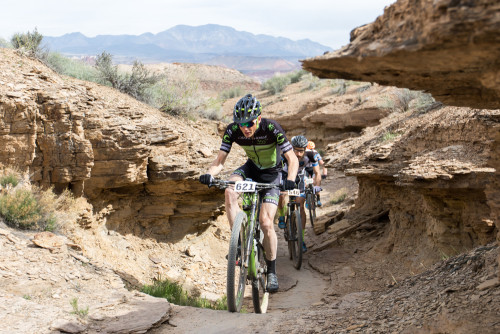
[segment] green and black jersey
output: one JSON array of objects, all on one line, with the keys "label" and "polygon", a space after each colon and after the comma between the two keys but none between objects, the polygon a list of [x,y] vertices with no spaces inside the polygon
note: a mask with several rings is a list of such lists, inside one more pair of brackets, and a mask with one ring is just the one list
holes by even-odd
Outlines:
[{"label": "green and black jersey", "polygon": [[250,161],[261,170],[266,169],[281,169],[281,154],[289,151],[293,148],[286,137],[283,129],[276,121],[268,119],[262,118],[252,138],[246,138],[240,129],[237,123],[231,123],[226,129],[224,133],[220,150],[230,153],[233,141],[240,145],[245,151]]}]

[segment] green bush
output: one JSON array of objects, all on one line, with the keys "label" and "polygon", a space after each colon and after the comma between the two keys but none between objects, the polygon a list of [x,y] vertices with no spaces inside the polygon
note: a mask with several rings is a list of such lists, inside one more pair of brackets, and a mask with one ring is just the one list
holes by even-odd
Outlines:
[{"label": "green bush", "polygon": [[38,222],[42,216],[41,208],[35,196],[30,190],[24,189],[16,189],[15,191],[4,194],[0,196],[0,213],[5,219],[8,225],[23,229],[29,229],[36,228]]},{"label": "green bush", "polygon": [[232,88],[225,90],[224,91],[220,93],[219,98],[223,100],[225,100],[241,96],[243,95],[243,89],[240,87],[232,87]]},{"label": "green bush", "polygon": [[269,79],[262,84],[262,88],[263,90],[267,90],[273,95],[283,91],[287,85],[289,85],[291,82],[290,76],[278,74]]},{"label": "green bush", "polygon": [[308,73],[302,77],[302,81],[304,85],[304,90],[313,90],[313,89],[321,87],[322,84],[321,79],[320,79],[316,76],[310,73]]},{"label": "green bush", "polygon": [[78,79],[83,80],[94,82],[102,84],[103,82],[100,77],[98,72],[93,66],[86,64],[80,60],[76,60],[68,58],[56,52],[49,52],[46,58],[47,65],[55,71],[61,74],[73,77]]},{"label": "green bush", "polygon": [[171,282],[167,280],[155,281],[153,285],[145,285],[140,291],[155,297],[166,298],[170,302],[177,305],[204,308],[208,308],[218,310],[227,310],[227,300],[225,296],[215,302],[211,302],[205,298],[196,297],[191,295],[183,289],[181,285],[175,282]]},{"label": "green bush", "polygon": [[293,72],[289,74],[291,83],[296,83],[302,80],[302,77],[308,72],[304,70],[299,70],[294,72]]},{"label": "green bush", "polygon": [[0,184],[2,187],[6,187],[9,183],[12,187],[16,187],[18,185],[19,181],[18,177],[12,173],[5,175],[0,177]]},{"label": "green bush", "polygon": [[140,61],[134,61],[131,74],[118,72],[118,67],[112,63],[112,55],[104,51],[96,57],[95,69],[98,71],[100,80],[105,83],[109,84],[123,93],[127,94],[143,102],[150,103],[152,99],[150,93],[150,89],[161,79],[158,75],[151,73]]},{"label": "green bush", "polygon": [[11,38],[11,43],[14,48],[22,51],[26,53],[31,56],[40,57],[43,51],[40,45],[43,39],[43,35],[39,33],[35,27],[33,32],[22,33],[18,33],[14,34]]}]

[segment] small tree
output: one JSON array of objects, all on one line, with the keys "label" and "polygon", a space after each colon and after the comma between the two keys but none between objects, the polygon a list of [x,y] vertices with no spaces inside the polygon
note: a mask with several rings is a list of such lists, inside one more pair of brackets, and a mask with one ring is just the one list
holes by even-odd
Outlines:
[{"label": "small tree", "polygon": [[36,57],[40,57],[42,53],[42,48],[40,47],[43,37],[43,35],[38,32],[36,27],[33,32],[21,33],[17,33],[12,36],[11,41],[12,46],[17,49],[24,51],[30,55]]},{"label": "small tree", "polygon": [[112,55],[104,51],[99,55],[97,57],[95,67],[99,73],[101,80],[105,83],[110,83],[112,87],[117,89],[122,92],[144,102],[149,102],[150,96],[149,98],[148,90],[162,78],[160,76],[152,73],[139,61],[134,62],[131,74],[120,74],[118,71],[118,67],[112,63]]},{"label": "small tree", "polygon": [[110,83],[113,88],[119,89],[120,81],[118,72],[118,68],[112,64],[112,55],[104,51],[99,55],[97,56],[96,60],[95,67],[99,73],[100,79],[104,82]]}]

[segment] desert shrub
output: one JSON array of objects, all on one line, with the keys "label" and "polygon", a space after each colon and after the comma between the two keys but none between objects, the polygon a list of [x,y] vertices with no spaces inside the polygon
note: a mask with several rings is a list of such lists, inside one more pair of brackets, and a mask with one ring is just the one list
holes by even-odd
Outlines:
[{"label": "desert shrub", "polygon": [[341,188],[334,193],[330,202],[332,204],[338,204],[342,202],[346,199],[347,195],[347,189],[345,188]]},{"label": "desert shrub", "polygon": [[401,134],[393,132],[390,131],[386,131],[381,137],[381,141],[384,142],[393,140]]},{"label": "desert shrub", "polygon": [[302,80],[302,77],[308,72],[304,70],[299,70],[294,72],[293,72],[289,74],[291,83],[296,83]]},{"label": "desert shrub", "polygon": [[96,57],[95,69],[98,71],[100,80],[105,83],[109,83],[112,87],[141,101],[149,103],[153,97],[150,94],[150,88],[158,82],[160,81],[161,77],[151,72],[139,61],[134,61],[131,73],[118,73],[118,67],[112,63],[112,55],[104,51]]},{"label": "desert shrub", "polygon": [[290,76],[286,75],[278,74],[269,79],[263,83],[261,88],[264,90],[268,90],[270,94],[274,95],[278,93],[283,91],[287,85],[289,85],[291,82]]},{"label": "desert shrub", "polygon": [[79,79],[103,84],[103,81],[100,76],[96,68],[83,62],[82,61],[68,58],[56,52],[49,52],[46,58],[46,64],[55,71],[61,74],[73,77]]},{"label": "desert shrub", "polygon": [[347,89],[347,85],[346,80],[342,79],[335,79],[331,81],[332,89],[332,94],[341,96],[345,94]]},{"label": "desert shrub", "polygon": [[22,229],[53,231],[66,222],[71,220],[73,221],[77,219],[78,213],[77,203],[70,191],[66,190],[57,196],[51,189],[43,190],[29,184],[27,175],[22,176],[18,171],[2,171],[0,178],[0,214],[9,226]]},{"label": "desert shrub", "polygon": [[0,215],[4,217],[6,222],[8,225],[22,229],[29,229],[36,228],[38,223],[41,218],[41,208],[35,196],[29,189],[16,189],[5,194],[0,195]]},{"label": "desert shrub", "polygon": [[417,92],[417,96],[413,104],[412,102],[412,107],[414,108],[417,113],[425,113],[432,109],[433,106],[435,106],[436,102],[434,98],[433,98],[431,94],[421,92]]},{"label": "desert shrub", "polygon": [[418,94],[418,92],[409,90],[410,89],[405,88],[404,89],[400,89],[396,90],[394,94],[395,98],[395,103],[397,111],[404,112],[408,111],[410,107],[410,102],[416,98],[417,98]]},{"label": "desert shrub", "polygon": [[303,84],[304,88],[304,90],[312,90],[316,88],[321,87],[321,81],[318,77],[313,75],[312,73],[308,73],[308,74],[303,75],[302,80],[301,80]]},{"label": "desert shrub", "polygon": [[19,181],[19,177],[13,173],[12,172],[5,175],[1,176],[0,177],[0,186],[5,187],[7,187],[9,184],[11,187],[15,187],[18,185]]},{"label": "desert shrub", "polygon": [[225,100],[241,96],[243,95],[243,89],[240,87],[232,87],[232,88],[225,90],[224,91],[220,93],[219,98],[223,100]]},{"label": "desert shrub", "polygon": [[171,83],[165,77],[151,87],[150,92],[152,98],[151,100],[151,104],[162,111],[175,116],[187,116],[196,112],[196,109],[205,104],[205,99],[201,94],[199,90],[200,85],[193,72],[188,74],[180,80]]},{"label": "desert shrub", "polygon": [[155,297],[166,298],[169,302],[177,305],[188,306],[203,308],[208,308],[218,310],[227,310],[227,300],[225,296],[215,302],[212,302],[204,298],[190,294],[182,288],[180,284],[167,280],[161,280],[155,281],[153,285],[144,285],[141,291]]},{"label": "desert shrub", "polygon": [[212,98],[208,98],[205,102],[204,105],[199,108],[199,112],[198,113],[201,117],[212,120],[220,120],[222,117],[222,104],[221,100]]},{"label": "desert shrub", "polygon": [[43,39],[43,35],[38,32],[36,27],[33,32],[19,33],[14,34],[11,38],[11,43],[14,48],[23,52],[31,56],[40,58],[44,52],[42,46],[41,48],[41,43]]},{"label": "desert shrub", "polygon": [[8,41],[2,38],[0,38],[0,48],[11,48],[12,46]]}]

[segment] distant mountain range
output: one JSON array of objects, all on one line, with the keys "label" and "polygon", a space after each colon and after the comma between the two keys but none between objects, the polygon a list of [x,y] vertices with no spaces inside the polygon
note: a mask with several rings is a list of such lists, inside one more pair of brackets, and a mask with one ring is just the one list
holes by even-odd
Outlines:
[{"label": "distant mountain range", "polygon": [[173,62],[213,64],[237,69],[243,72],[254,71],[272,71],[275,65],[283,67],[284,62],[289,63],[289,70],[300,67],[298,60],[319,55],[333,49],[307,39],[294,41],[287,38],[264,35],[255,35],[248,32],[238,31],[230,27],[212,24],[198,26],[179,25],[157,34],[147,33],[139,35],[99,35],[95,37],[88,37],[78,32],[68,34],[58,37],[45,36],[43,42],[52,51],[56,51],[69,56],[95,56],[105,51],[113,55],[115,61],[121,63],[130,63],[136,60],[146,63]]}]

